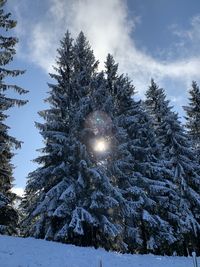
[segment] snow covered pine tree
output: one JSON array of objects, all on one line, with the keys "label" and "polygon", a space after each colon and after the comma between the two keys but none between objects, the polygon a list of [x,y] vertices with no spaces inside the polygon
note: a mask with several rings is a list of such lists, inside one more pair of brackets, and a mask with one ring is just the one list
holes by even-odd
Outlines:
[{"label": "snow covered pine tree", "polygon": [[25,215],[23,223],[25,236],[31,236],[86,246],[90,245],[103,247],[107,249],[114,249],[121,250],[126,248],[122,238],[121,213],[124,200],[121,194],[111,181],[110,173],[106,166],[110,159],[109,146],[113,145],[112,133],[114,135],[114,128],[112,120],[112,103],[106,90],[105,81],[103,73],[97,73],[98,63],[95,59],[92,51],[82,31],[75,42],[71,38],[68,31],[61,43],[61,47],[58,51],[59,56],[57,60],[56,74],[51,74],[52,78],[56,80],[57,84],[49,84],[50,89],[50,97],[46,100],[51,105],[50,109],[39,113],[46,120],[44,124],[36,123],[47,145],[40,151],[44,154],[35,160],[43,166],[29,174],[26,189],[26,197],[23,203],[23,208]]},{"label": "snow covered pine tree", "polygon": [[14,147],[19,149],[21,143],[14,138],[10,136],[8,132],[9,128],[5,123],[5,121],[8,116],[5,112],[10,108],[14,106],[19,106],[24,105],[27,101],[16,99],[6,97],[5,92],[10,89],[14,89],[17,93],[22,94],[27,93],[27,91],[15,85],[10,85],[5,82],[6,77],[14,77],[24,73],[24,71],[16,70],[9,70],[5,68],[5,65],[9,64],[13,59],[15,52],[14,47],[18,40],[14,37],[8,37],[6,31],[10,30],[16,26],[16,21],[10,19],[10,13],[5,13],[4,9],[6,2],[5,0],[0,0],[0,25],[1,33],[5,32],[4,36],[0,33],[0,234],[9,234],[16,233],[16,228],[18,220],[18,216],[16,210],[12,207],[12,202],[16,196],[11,191],[13,179],[13,173],[12,175],[13,165],[11,164],[11,160],[13,155],[12,151]]},{"label": "snow covered pine tree", "polygon": [[141,101],[136,102],[133,97],[135,93],[134,88],[128,78],[123,75],[118,76],[117,71],[117,67],[112,56],[108,55],[106,63],[107,85],[109,90],[113,96],[115,105],[115,119],[118,125],[123,130],[125,139],[123,144],[121,144],[121,151],[117,154],[123,153],[124,162],[116,159],[113,164],[115,170],[121,170],[121,176],[117,175],[118,180],[117,184],[122,191],[129,207],[125,217],[125,233],[124,237],[130,252],[140,252],[145,253],[150,252],[162,254],[173,253],[173,245],[177,240],[171,224],[165,219],[168,212],[167,202],[170,195],[174,196],[174,191],[170,186],[170,182],[165,179],[164,175],[165,171],[159,159],[159,149],[155,135],[151,119],[147,114],[144,109]]},{"label": "snow covered pine tree", "polygon": [[167,214],[167,220],[174,224],[174,230],[178,240],[176,249],[179,254],[187,254],[187,249],[192,250],[196,249],[199,253],[199,248],[198,241],[200,233],[200,220],[199,222],[200,214],[200,187],[199,166],[196,160],[196,158],[192,150],[192,146],[179,120],[177,114],[173,112],[168,100],[166,100],[166,96],[164,90],[158,87],[156,83],[152,80],[149,88],[146,94],[146,106],[153,118],[156,133],[162,152],[161,158],[163,161],[164,165],[168,171],[168,175],[166,172],[166,178],[170,180],[174,184],[176,193],[178,197],[176,202],[171,202],[173,196],[170,196],[169,209],[170,213]]},{"label": "snow covered pine tree", "polygon": [[98,64],[86,39],[81,31],[75,43],[67,32],[58,51],[57,67],[51,77],[56,80],[56,84],[49,84],[50,95],[47,101],[50,105],[50,109],[40,112],[46,123],[36,123],[45,141],[45,146],[41,151],[43,155],[35,160],[42,166],[29,175],[26,188],[26,196],[23,202],[23,208],[25,215],[23,226],[25,235],[81,245],[101,246],[108,249],[171,254],[176,250],[180,254],[185,253],[184,248],[196,247],[196,236],[199,232],[199,182],[198,169],[187,139],[175,113],[171,111],[163,91],[153,82],[147,94],[148,98],[146,105],[151,114],[152,120],[145,110],[142,102],[133,100],[134,88],[128,78],[123,75],[118,76],[118,66],[111,55],[107,57],[105,74],[96,72]]},{"label": "snow covered pine tree", "polygon": [[199,164],[200,164],[200,91],[199,87],[195,81],[193,81],[191,90],[189,92],[190,96],[189,101],[189,106],[185,106],[183,107],[186,112],[186,118],[185,116],[186,121],[186,125],[187,131],[192,142],[196,155],[197,155]]}]

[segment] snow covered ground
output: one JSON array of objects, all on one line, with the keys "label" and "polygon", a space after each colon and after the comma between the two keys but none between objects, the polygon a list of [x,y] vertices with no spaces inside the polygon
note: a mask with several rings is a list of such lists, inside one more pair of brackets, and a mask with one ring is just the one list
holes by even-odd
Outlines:
[{"label": "snow covered ground", "polygon": [[[4,236],[0,236],[0,267],[99,267],[101,259],[103,267],[193,267],[193,262],[191,257],[172,257],[148,255],[138,255],[122,254],[110,252],[106,252],[105,250],[101,249],[96,250],[92,248],[85,248],[79,247],[41,240],[37,240],[32,238],[21,238]],[[198,258],[198,263],[200,267],[200,258]]]}]

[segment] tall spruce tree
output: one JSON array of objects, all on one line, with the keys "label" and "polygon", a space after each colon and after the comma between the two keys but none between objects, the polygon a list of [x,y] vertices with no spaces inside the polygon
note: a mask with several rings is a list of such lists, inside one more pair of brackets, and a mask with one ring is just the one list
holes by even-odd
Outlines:
[{"label": "tall spruce tree", "polygon": [[104,75],[95,73],[99,62],[96,62],[92,51],[82,31],[74,43],[68,32],[61,42],[61,47],[58,51],[59,56],[57,61],[56,74],[50,74],[56,80],[56,84],[50,84],[50,97],[46,100],[51,105],[50,109],[40,112],[46,123],[37,125],[45,141],[45,147],[40,151],[44,154],[35,160],[43,166],[29,174],[26,189],[26,197],[23,203],[24,212],[26,216],[23,222],[24,234],[31,236],[81,245],[101,246],[107,249],[125,249],[122,237],[123,230],[121,225],[124,199],[121,194],[111,181],[112,178],[107,167],[108,161],[111,160],[109,150],[103,151],[106,145],[114,146],[114,127],[112,121],[112,102],[106,90]]},{"label": "tall spruce tree", "polygon": [[159,88],[156,83],[152,80],[149,88],[146,94],[146,104],[148,111],[152,114],[154,121],[156,134],[162,150],[162,159],[165,166],[169,171],[166,177],[172,181],[176,186],[176,191],[179,196],[175,205],[175,210],[174,208],[175,215],[179,215],[179,219],[174,226],[179,238],[179,253],[181,253],[181,249],[186,254],[186,248],[191,249],[198,249],[199,227],[200,189],[199,167],[194,154],[191,148],[191,144],[180,122],[176,113],[172,111],[172,107],[170,106],[163,89]]},{"label": "tall spruce tree", "polygon": [[200,91],[199,87],[195,81],[193,81],[191,90],[189,92],[190,95],[189,100],[189,105],[183,107],[186,112],[186,118],[185,116],[186,121],[186,125],[187,131],[191,140],[192,140],[193,146],[193,147],[198,158],[199,164],[200,162]]},{"label": "tall spruce tree", "polygon": [[[159,147],[154,132],[152,120],[145,111],[141,102],[133,99],[135,93],[134,88],[128,78],[123,75],[118,76],[117,71],[117,65],[111,55],[108,55],[106,63],[107,85],[108,89],[114,97],[116,120],[118,124],[126,134],[122,134],[126,137],[123,144],[124,158],[127,159],[124,165],[121,160],[119,161],[115,160],[114,163],[115,168],[120,169],[122,174],[119,178],[118,185],[129,205],[129,214],[126,214],[125,221],[125,240],[131,252],[140,251],[138,252],[172,253],[175,245],[178,239],[173,227],[173,223],[166,217],[171,215],[169,207],[169,198],[173,199],[173,204],[177,202],[177,197],[174,185],[165,179],[166,171],[159,158]],[[177,221],[179,220],[178,214],[174,215]]]},{"label": "tall spruce tree", "polygon": [[[75,98],[72,89],[73,61],[72,39],[68,31],[61,42],[61,47],[58,51],[57,66],[54,73],[49,75],[51,78],[56,80],[57,84],[49,84],[50,91],[50,95],[45,101],[51,104],[50,109],[39,112],[39,115],[45,120],[45,124],[39,123],[35,123],[45,141],[45,147],[39,150],[42,155],[35,160],[35,161],[42,166],[29,174],[25,191],[25,197],[21,204],[26,217],[22,224],[22,230],[25,235],[29,235],[37,237],[44,238],[51,223],[51,218],[46,215],[51,214],[51,210],[56,206],[59,199],[54,197],[49,198],[47,194],[49,190],[57,186],[57,190],[59,194],[59,182],[62,190],[65,183],[65,177],[68,176],[68,161],[69,153],[73,144],[71,139],[68,136],[70,129],[70,116],[69,111]],[[67,179],[66,186],[69,184]],[[40,210],[37,208],[41,206]]]},{"label": "tall spruce tree", "polygon": [[0,27],[1,31],[0,38],[0,234],[9,234],[16,233],[16,229],[18,218],[17,211],[12,207],[12,202],[15,196],[11,191],[13,180],[13,166],[11,162],[13,155],[13,149],[21,147],[19,146],[22,144],[13,137],[9,135],[9,126],[7,126],[5,121],[8,116],[6,113],[7,110],[14,106],[20,106],[24,105],[27,101],[16,99],[10,98],[6,96],[6,91],[12,89],[16,91],[17,93],[22,94],[28,92],[16,85],[12,85],[7,83],[6,78],[15,77],[19,75],[24,73],[24,71],[7,69],[6,66],[12,61],[15,54],[15,46],[18,40],[14,37],[8,36],[7,32],[16,26],[16,21],[10,19],[11,14],[4,11],[6,0],[0,0]]}]

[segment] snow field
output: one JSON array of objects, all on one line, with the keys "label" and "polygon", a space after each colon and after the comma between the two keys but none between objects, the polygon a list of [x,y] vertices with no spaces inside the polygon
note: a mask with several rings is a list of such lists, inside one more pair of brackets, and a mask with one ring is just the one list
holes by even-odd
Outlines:
[{"label": "snow field", "polygon": [[[0,236],[0,267],[99,267],[102,260],[102,267],[193,267],[193,262],[192,257],[164,256],[149,255],[125,254],[121,254],[113,252],[108,252],[103,249],[97,249],[86,247],[87,248],[80,247],[42,240],[38,240],[33,238],[24,238],[4,236]],[[198,258],[198,263],[200,267],[200,258]]]}]

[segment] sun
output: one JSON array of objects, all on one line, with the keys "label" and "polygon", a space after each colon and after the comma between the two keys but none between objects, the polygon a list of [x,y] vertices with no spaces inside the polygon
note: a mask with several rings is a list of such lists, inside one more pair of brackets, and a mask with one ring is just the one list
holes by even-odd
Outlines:
[{"label": "sun", "polygon": [[101,138],[101,139],[96,140],[94,144],[94,150],[97,152],[101,152],[99,153],[105,152],[108,148],[108,143],[105,139]]}]

